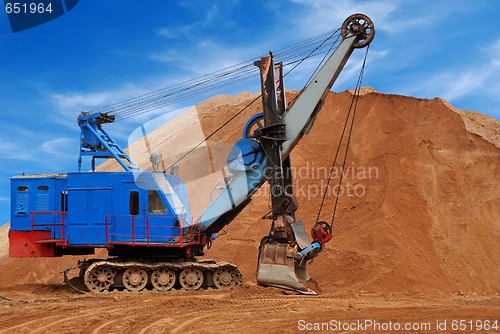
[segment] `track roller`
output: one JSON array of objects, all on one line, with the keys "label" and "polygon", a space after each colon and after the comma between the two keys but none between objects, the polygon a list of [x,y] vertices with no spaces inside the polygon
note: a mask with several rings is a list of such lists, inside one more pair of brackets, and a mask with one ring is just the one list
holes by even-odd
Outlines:
[{"label": "track roller", "polygon": [[112,267],[105,265],[100,266],[95,263],[85,270],[84,279],[85,284],[90,291],[100,292],[107,291],[110,287],[113,284],[116,272]]},{"label": "track roller", "polygon": [[211,260],[207,260],[187,262],[165,262],[147,263],[136,261],[122,262],[117,259],[109,259],[107,260],[96,260],[87,266],[80,267],[86,287],[91,292],[102,292],[114,290],[123,290],[134,292],[145,290],[154,290],[164,292],[179,289],[191,291],[211,288],[225,290],[240,287],[242,282],[242,274],[235,265],[226,262],[221,263]]},{"label": "track roller", "polygon": [[233,289],[241,284],[241,273],[237,269],[230,267],[225,267],[215,270],[213,276],[213,282],[215,287],[219,289]]},{"label": "track roller", "polygon": [[168,291],[173,288],[176,282],[176,274],[173,269],[163,268],[159,268],[154,270],[151,274],[151,283],[154,288],[159,291]]},{"label": "track roller", "polygon": [[204,276],[202,271],[198,268],[190,267],[191,268],[186,268],[181,271],[179,275],[179,281],[182,287],[187,290],[195,290],[199,289],[202,285],[204,281]]},{"label": "track roller", "polygon": [[127,290],[135,292],[141,290],[147,286],[148,280],[148,275],[145,269],[138,267],[132,267],[125,270],[122,276],[122,282],[124,286]]}]

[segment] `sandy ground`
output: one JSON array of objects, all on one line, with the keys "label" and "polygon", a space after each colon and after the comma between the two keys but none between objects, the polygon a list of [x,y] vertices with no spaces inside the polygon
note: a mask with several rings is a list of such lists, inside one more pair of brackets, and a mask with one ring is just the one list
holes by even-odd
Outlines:
[{"label": "sandy ground", "polygon": [[[417,332],[438,332],[437,324],[446,321],[446,329],[439,332],[451,332],[453,320],[475,320],[488,320],[499,319],[498,298],[438,295],[432,298],[406,294],[360,292],[354,294],[326,293],[313,297],[308,296],[288,295],[276,289],[259,287],[246,283],[242,289],[230,292],[211,291],[191,293],[182,292],[166,295],[151,292],[135,294],[123,293],[112,293],[104,295],[80,295],[70,291],[66,285],[54,284],[22,285],[4,293],[15,294],[20,290],[31,296],[28,303],[0,301],[0,333],[144,333],[293,333],[307,329],[313,329],[326,323],[330,332],[382,332],[376,327],[397,329],[410,325]],[[351,330],[334,330],[338,327]]]},{"label": "sandy ground", "polygon": [[[364,88],[348,158],[352,172],[343,180],[363,193],[341,196],[334,226],[334,238],[308,269],[314,281],[309,284],[319,296],[302,296],[256,285],[255,274],[259,239],[268,232],[269,222],[259,218],[268,212],[268,199],[264,192],[257,194],[252,202],[218,239],[205,256],[237,264],[244,276],[242,289],[226,292],[215,291],[162,293],[148,292],[133,294],[121,292],[82,295],[65,286],[60,270],[76,263],[80,257],[45,259],[10,259],[7,255],[7,226],[0,227],[0,295],[14,300],[0,299],[0,333],[68,333],[96,333],[121,332],[148,333],[258,333],[299,332],[315,329],[333,332],[373,333],[378,332],[404,332],[405,326],[412,326],[414,332],[500,332],[500,151],[498,143],[500,122],[478,113],[458,110],[441,99],[428,100],[384,94]],[[294,185],[300,206],[296,216],[311,228],[317,213],[325,180],[323,169],[329,168],[352,94],[344,92],[330,94],[312,130],[292,153],[292,164],[298,167]],[[227,144],[236,141],[246,120],[261,109],[260,103],[255,103],[233,122],[230,129],[222,131],[180,165],[180,177],[193,181],[219,169],[223,162]],[[245,94],[236,97],[220,96],[198,105],[196,111],[205,136],[252,100],[253,95]],[[182,143],[171,126],[155,130],[149,140],[151,147],[168,157],[169,148],[161,143]],[[193,184],[192,207],[207,199],[206,190],[211,188]],[[321,218],[329,221],[333,206],[332,196],[328,196]],[[184,122],[192,124],[193,114],[185,114]],[[143,168],[148,166],[148,159],[142,159]],[[287,95],[290,102],[296,94],[292,92]],[[491,328],[496,320],[499,330]],[[149,150],[142,145],[143,155]],[[454,329],[461,322],[465,327]]]}]

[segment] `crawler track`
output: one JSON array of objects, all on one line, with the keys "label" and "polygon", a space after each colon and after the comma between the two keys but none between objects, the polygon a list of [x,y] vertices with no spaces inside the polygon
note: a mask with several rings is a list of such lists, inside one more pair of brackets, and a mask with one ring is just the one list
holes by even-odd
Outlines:
[{"label": "crawler track", "polygon": [[167,262],[145,263],[138,261],[121,261],[109,259],[95,261],[82,269],[80,273],[88,290],[92,292],[103,292],[117,289],[130,291],[153,290],[163,291],[180,290],[203,290],[209,288],[225,290],[239,287],[242,283],[242,275],[240,271],[235,265],[225,262],[217,262],[212,260],[181,262]]}]

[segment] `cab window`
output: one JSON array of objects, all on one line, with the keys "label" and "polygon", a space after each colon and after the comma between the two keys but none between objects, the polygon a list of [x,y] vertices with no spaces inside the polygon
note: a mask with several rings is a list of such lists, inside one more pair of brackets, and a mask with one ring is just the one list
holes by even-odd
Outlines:
[{"label": "cab window", "polygon": [[153,190],[149,190],[148,193],[148,212],[151,214],[166,214],[167,212],[165,205],[161,199],[161,198],[157,191]]},{"label": "cab window", "polygon": [[131,191],[130,193],[129,200],[129,211],[130,215],[138,215],[139,213],[139,192],[135,191]]}]

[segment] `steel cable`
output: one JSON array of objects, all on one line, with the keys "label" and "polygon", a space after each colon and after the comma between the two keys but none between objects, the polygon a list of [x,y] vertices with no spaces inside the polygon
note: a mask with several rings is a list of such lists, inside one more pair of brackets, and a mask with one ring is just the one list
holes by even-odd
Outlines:
[{"label": "steel cable", "polygon": [[336,197],[331,219],[331,226],[333,226],[338,204],[340,188],[342,184],[346,161],[354,124],[355,117],[357,109],[364,70],[369,49],[369,45],[368,44],[356,86],[346,118],[333,161],[327,181],[326,187],[320,205],[316,219],[316,224],[319,221],[329,188],[329,187],[339,154],[349,121],[350,121],[349,131],[347,136],[347,140],[340,176],[335,197]]},{"label": "steel cable", "polygon": [[[202,94],[238,83],[258,75],[259,71],[252,63],[259,58],[256,58],[249,61],[244,62],[192,79],[161,89],[129,99],[110,105],[92,110],[92,112],[104,112],[112,114],[119,120],[121,120],[145,113],[176,103],[189,99]],[[297,63],[301,63],[306,58],[310,58],[327,52],[324,39],[319,46],[316,46],[319,40],[328,36],[327,40],[340,31],[336,30],[306,40],[276,51],[275,56],[278,61],[287,62],[284,66],[289,66]],[[314,50],[315,54],[311,55],[310,49],[315,46]]]},{"label": "steel cable", "polygon": [[[158,97],[158,101],[145,105],[132,106],[122,112],[114,115],[121,119],[125,119],[145,113],[176,103],[232,85],[249,79],[258,75],[259,71],[257,67],[252,66],[252,68],[241,73],[236,74],[229,78],[217,81],[213,80],[197,87],[188,87],[181,91],[175,92],[179,94],[172,93],[171,96],[162,99]],[[324,54],[325,56],[322,61],[323,62],[325,58],[331,51],[335,45],[331,45],[328,50],[323,50],[326,46],[322,45],[314,50],[312,55],[310,54],[303,58],[292,61],[283,65],[286,67],[296,64],[287,74],[297,67],[301,63],[306,59],[309,58]],[[322,50],[321,53],[317,50]]]}]

